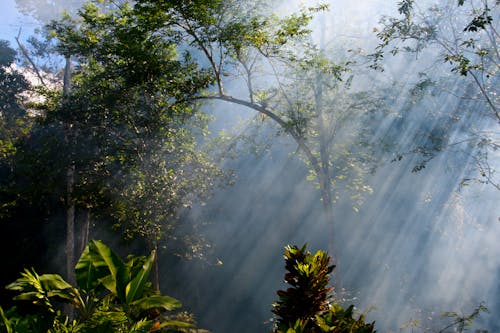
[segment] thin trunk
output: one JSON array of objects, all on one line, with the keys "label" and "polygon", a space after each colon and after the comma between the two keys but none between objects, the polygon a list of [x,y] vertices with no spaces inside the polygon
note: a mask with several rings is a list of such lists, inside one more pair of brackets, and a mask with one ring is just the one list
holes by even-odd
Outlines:
[{"label": "thin trunk", "polygon": [[[330,160],[330,150],[328,146],[329,143],[327,129],[325,123],[327,120],[324,111],[323,91],[324,85],[323,74],[320,69],[316,74],[315,83],[315,105],[318,122],[319,144],[319,158],[321,174],[318,175],[325,214],[326,225],[330,225],[333,224],[333,211],[331,189]],[[325,18],[322,14],[319,18],[320,20],[320,39],[319,44],[320,52],[323,53],[325,46]],[[329,234],[329,236],[333,242],[333,232]],[[328,228],[332,231],[333,231],[333,228]],[[335,254],[330,255],[335,256]]]},{"label": "thin trunk", "polygon": [[[75,177],[75,166],[71,155],[69,159],[69,164],[66,175],[67,189],[66,206],[67,204],[66,217],[66,269],[68,282],[73,285],[75,284],[74,266],[75,248],[75,206],[73,198],[73,192]],[[63,82],[63,95],[66,96],[69,94],[71,69],[71,61],[70,57],[66,57],[66,61]],[[71,146],[71,125],[67,123],[66,136],[66,144]]]},{"label": "thin trunk", "polygon": [[70,284],[75,285],[76,280],[74,271],[75,243],[75,206],[73,200],[74,175],[75,169],[74,164],[68,168],[66,177],[67,185],[67,197],[66,226],[66,257],[67,279]]},{"label": "thin trunk", "polygon": [[[74,232],[75,224],[75,207],[73,199],[74,175],[75,169],[74,164],[67,169],[66,179],[67,183],[67,192],[66,203],[67,205],[66,212],[66,278],[69,283],[74,286],[76,285],[76,279],[74,267],[75,234]],[[74,317],[74,309],[71,305],[67,304],[64,307],[64,311],[68,316],[69,320],[72,321]]]},{"label": "thin trunk", "polygon": [[[73,196],[73,192],[75,179],[75,166],[72,154],[69,157],[69,164],[66,175],[67,186],[66,209],[66,263],[67,281],[74,286],[76,285],[76,280],[74,268],[75,259],[75,205]],[[65,61],[65,67],[63,81],[63,94],[65,97],[69,94],[70,88],[71,60],[69,56],[66,56]],[[72,144],[71,135],[71,124],[67,124],[65,141],[68,146]],[[74,314],[74,309],[69,305],[64,308],[70,320],[73,320]]]},{"label": "thin trunk", "polygon": [[[339,268],[339,255],[336,241],[335,232],[331,178],[330,161],[331,157],[329,148],[328,129],[327,121],[324,110],[325,106],[323,93],[324,85],[323,74],[320,70],[316,75],[315,81],[315,105],[318,122],[319,144],[319,159],[321,172],[318,176],[323,206],[323,211],[324,233],[327,238],[328,250],[332,258],[334,265],[338,266],[334,273],[335,283],[336,287],[340,289]],[[325,34],[326,28],[324,15],[319,16],[320,30],[320,37],[319,44],[320,52],[323,53],[325,48]]]},{"label": "thin trunk", "polygon": [[91,217],[91,212],[90,208],[86,208],[84,211],[83,224],[82,222],[81,233],[81,241],[79,254],[83,253],[84,250],[88,242],[89,236]]},{"label": "thin trunk", "polygon": [[71,68],[71,58],[68,56],[66,56],[65,61],[65,67],[63,81],[63,95],[66,96],[69,94],[70,88]]},{"label": "thin trunk", "polygon": [[331,183],[330,168],[329,164],[330,160],[329,150],[327,136],[327,131],[325,127],[325,123],[323,99],[323,85],[321,73],[318,73],[316,79],[316,86],[315,99],[316,111],[318,122],[319,144],[319,158],[321,174],[318,175],[318,179],[320,184],[322,198],[325,211],[325,217],[330,218],[325,222],[329,224],[333,223],[333,211],[328,212],[332,207]]},{"label": "thin trunk", "polygon": [[155,290],[159,292],[160,291],[159,272],[158,249],[158,245],[156,241],[154,243],[155,256],[154,259],[154,282]]}]

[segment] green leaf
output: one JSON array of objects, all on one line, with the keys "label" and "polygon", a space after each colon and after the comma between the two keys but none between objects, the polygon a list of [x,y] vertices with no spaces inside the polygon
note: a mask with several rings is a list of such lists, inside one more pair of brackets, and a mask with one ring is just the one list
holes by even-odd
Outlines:
[{"label": "green leaf", "polygon": [[99,284],[99,280],[110,273],[106,266],[104,261],[100,260],[95,254],[96,253],[90,251],[90,243],[84,250],[75,268],[76,277],[77,285],[82,289],[89,292],[96,289]]},{"label": "green leaf", "polygon": [[14,333],[14,331],[9,320],[6,316],[1,306],[0,307],[0,316],[2,320],[3,324],[5,327],[6,333]]},{"label": "green leaf", "polygon": [[60,276],[61,275],[55,274],[44,274],[39,277],[39,280],[42,286],[45,290],[62,290],[71,288],[73,287]]},{"label": "green leaf", "polygon": [[158,326],[158,330],[159,329],[167,327],[184,328],[193,328],[196,326],[192,323],[178,320],[169,320],[168,321],[164,321]]},{"label": "green leaf", "polygon": [[153,321],[145,319],[141,319],[133,324],[129,331],[129,333],[137,333],[142,332],[146,333],[149,332],[153,324]]},{"label": "green leaf", "polygon": [[137,306],[140,310],[144,311],[152,309],[159,308],[163,309],[167,311],[171,311],[181,307],[182,305],[179,301],[171,297],[167,296],[158,295],[155,295],[143,298],[142,298],[131,303],[132,306]]},{"label": "green leaf", "polygon": [[142,296],[143,291],[146,284],[155,259],[156,252],[153,250],[148,258],[139,271],[135,277],[133,277],[131,281],[127,284],[125,292],[126,300],[126,304],[129,304],[138,298]]},{"label": "green leaf", "polygon": [[25,292],[20,295],[18,295],[16,299],[21,299],[26,300],[31,299],[55,296],[60,296],[64,298],[69,298],[68,294],[62,292],[67,289],[71,289],[74,288],[58,274],[49,274],[39,275],[34,271],[24,270],[26,271],[20,274],[23,276],[7,286],[7,289],[21,292]]},{"label": "green leaf", "polygon": [[125,288],[129,279],[125,265],[121,259],[106,245],[101,241],[90,241],[88,245],[76,267],[77,279],[79,285],[85,290],[95,289],[99,283],[103,285],[119,298],[121,302],[125,303]]},{"label": "green leaf", "polygon": [[41,299],[42,299],[41,295],[39,292],[33,291],[32,292],[28,292],[22,293],[18,295],[13,298],[15,300],[31,301],[35,301]]}]

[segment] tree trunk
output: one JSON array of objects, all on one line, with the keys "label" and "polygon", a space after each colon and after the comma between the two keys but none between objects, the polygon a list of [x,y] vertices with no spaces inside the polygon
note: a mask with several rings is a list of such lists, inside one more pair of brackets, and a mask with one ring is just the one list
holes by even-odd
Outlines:
[{"label": "tree trunk", "polygon": [[[75,206],[73,198],[73,192],[75,176],[75,167],[72,154],[68,157],[69,163],[66,175],[67,188],[66,205],[66,269],[68,282],[73,285],[75,284],[74,268],[75,246]],[[66,60],[63,82],[63,95],[66,96],[69,94],[71,69],[71,59],[67,55]],[[67,145],[71,145],[71,124],[67,124],[65,141]]]},{"label": "tree trunk", "polygon": [[[75,166],[71,152],[68,158],[69,163],[66,174],[67,189],[66,198],[66,243],[65,247],[66,253],[66,278],[69,283],[74,286],[76,285],[76,280],[74,268],[75,259],[75,205],[73,196],[73,192],[75,179]],[[65,61],[65,67],[63,81],[63,96],[68,96],[70,89],[71,61],[70,56],[66,56]],[[72,144],[71,139],[71,124],[66,124],[65,143],[69,146]],[[73,320],[74,314],[74,310],[72,306],[66,305],[64,309],[68,316],[70,321]]]},{"label": "tree trunk", "polygon": [[[339,256],[338,249],[336,245],[335,229],[332,192],[330,161],[331,157],[330,155],[328,125],[324,124],[329,120],[326,119],[324,110],[325,106],[323,92],[324,86],[323,73],[318,72],[315,81],[315,105],[318,122],[319,144],[319,160],[321,173],[318,177],[320,188],[323,207],[323,211],[324,233],[327,237],[328,250],[333,262],[337,267],[333,274],[335,274],[335,285],[340,289],[339,268],[338,270]],[[325,44],[325,34],[326,28],[324,15],[319,15],[320,33],[319,47],[322,54],[324,52]]]},{"label": "tree trunk", "polygon": [[70,88],[71,68],[71,60],[70,56],[66,56],[65,61],[65,67],[63,81],[63,95],[66,96],[69,94]]},{"label": "tree trunk", "polygon": [[[75,167],[72,154],[71,153],[68,159],[69,163],[66,175],[67,188],[66,203],[66,269],[67,281],[74,286],[76,285],[76,280],[74,268],[75,248],[75,205],[73,197],[73,193],[75,177]],[[65,67],[63,81],[63,96],[67,96],[69,94],[70,86],[71,64],[71,60],[69,56],[66,56],[65,61]],[[71,145],[71,124],[66,124],[65,140],[67,145]],[[69,306],[64,307],[68,316],[70,321],[73,319],[74,315],[73,307]]]},{"label": "tree trunk", "polygon": [[73,193],[75,165],[68,167],[67,174],[67,192],[66,225],[66,261],[67,279],[70,284],[75,285],[76,280],[74,271],[75,243],[75,207],[72,194]]},{"label": "tree trunk", "polygon": [[82,221],[80,240],[80,249],[79,254],[80,256],[83,252],[88,242],[89,236],[91,217],[91,212],[90,208],[86,208],[84,211],[83,222]]},{"label": "tree trunk", "polygon": [[158,245],[156,241],[154,243],[155,258],[154,256],[154,282],[155,290],[159,292],[160,291],[159,272],[159,263],[158,256],[159,258],[158,251]]}]

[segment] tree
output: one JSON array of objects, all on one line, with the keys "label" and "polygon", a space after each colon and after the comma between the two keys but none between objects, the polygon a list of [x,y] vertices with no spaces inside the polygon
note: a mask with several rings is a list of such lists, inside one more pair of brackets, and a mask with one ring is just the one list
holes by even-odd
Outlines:
[{"label": "tree", "polygon": [[[37,103],[36,124],[26,136],[18,140],[15,162],[9,177],[15,178],[16,197],[22,197],[15,204],[20,211],[22,206],[31,209],[38,205],[45,207],[39,221],[59,215],[61,209],[74,208],[74,214],[67,214],[69,220],[83,220],[80,244],[82,250],[88,238],[90,219],[106,222],[122,230],[127,237],[143,236],[151,248],[157,248],[159,242],[166,242],[169,234],[178,227],[181,213],[200,200],[206,200],[222,174],[220,170],[200,147],[198,140],[206,135],[206,125],[209,118],[200,112],[197,103],[193,103],[193,94],[209,85],[212,79],[187,56],[176,51],[177,39],[167,38],[173,31],[164,31],[165,35],[155,34],[144,28],[147,18],[134,15],[131,7],[125,6],[101,13],[95,5],[88,5],[81,11],[81,18],[74,20],[68,16],[59,22],[54,22],[49,28],[56,42],[54,48],[75,68],[66,76],[68,82],[61,91],[60,85],[42,87],[43,102]],[[67,265],[70,272],[74,259],[71,253],[77,244],[68,241]],[[67,233],[74,232],[74,228],[68,222]]]},{"label": "tree", "polygon": [[[497,127],[492,124],[500,122],[497,91],[500,61],[500,56],[497,43],[498,37],[498,23],[493,13],[499,5],[498,1],[492,3],[488,1],[448,1],[430,6],[428,9],[423,9],[413,0],[405,0],[398,3],[399,17],[382,17],[380,30],[376,30],[380,43],[372,57],[373,61],[372,67],[383,70],[382,60],[387,52],[393,55],[400,53],[420,54],[426,52],[448,66],[447,70],[459,75],[446,79],[441,88],[445,92],[453,80],[462,79],[464,90],[450,92],[462,99],[461,105],[466,106],[457,116],[464,119],[475,118],[469,126],[465,138],[455,142],[447,142],[434,151],[423,149],[414,149],[419,153],[428,154],[427,160],[432,159],[434,155],[444,150],[454,148],[465,142],[468,147],[474,147],[472,158],[475,162],[479,176],[471,178],[469,175],[463,179],[462,185],[467,185],[473,178],[481,183],[489,184],[500,190],[494,167],[490,163],[489,154],[494,156],[499,147],[498,137],[492,129]],[[444,76],[443,70],[436,70]],[[473,117],[479,113],[480,117]]]},{"label": "tree", "polygon": [[357,319],[353,318],[354,305],[345,310],[338,304],[331,304],[331,292],[333,288],[328,286],[329,275],[336,266],[330,264],[331,259],[325,251],[318,251],[313,255],[304,247],[290,246],[285,247],[285,267],[287,271],[285,275],[285,280],[291,287],[284,291],[278,291],[279,301],[273,304],[273,312],[276,316],[276,325],[274,332],[278,333],[321,332],[350,332],[365,333],[374,332],[374,323],[365,324],[363,314]]},{"label": "tree", "polygon": [[[278,126],[279,130],[292,138],[311,171],[310,179],[316,180],[325,212],[325,228],[332,229],[333,212],[332,203],[337,200],[334,191],[342,181],[357,195],[372,190],[361,181],[365,173],[370,169],[368,155],[355,151],[353,141],[351,146],[339,143],[334,150],[336,140],[343,134],[347,136],[352,128],[345,125],[365,110],[364,106],[336,103],[347,91],[341,82],[349,68],[348,60],[335,62],[325,56],[321,46],[314,45],[309,25],[318,13],[327,9],[325,4],[303,9],[284,18],[269,13],[272,9],[260,2],[226,1],[194,1],[187,3],[172,1],[155,2],[145,0],[137,2],[135,8],[138,14],[150,19],[149,26],[158,31],[173,27],[182,49],[188,50],[210,74],[214,83],[212,89],[199,92],[195,99],[219,101],[245,107],[260,114],[263,121],[270,120]],[[241,93],[240,86],[234,84],[235,81],[244,83],[245,92]],[[375,104],[366,99],[367,104]],[[334,96],[328,93],[335,90]],[[361,198],[354,206],[361,203]]]},{"label": "tree", "polygon": [[[32,92],[32,87],[25,77],[23,69],[19,69],[15,64],[16,51],[10,47],[8,41],[0,41],[0,174],[0,225],[3,235],[6,235],[1,243],[1,250],[7,253],[12,248],[18,249],[18,257],[8,257],[4,262],[4,273],[0,280],[0,284],[5,284],[14,277],[13,273],[21,270],[23,264],[35,265],[40,260],[39,256],[44,244],[40,238],[40,231],[41,223],[26,228],[27,223],[37,213],[40,206],[35,203],[32,211],[33,215],[28,214],[26,210],[19,209],[24,200],[28,200],[29,196],[23,196],[23,192],[33,190],[30,183],[13,175],[20,165],[27,165],[18,159],[19,144],[30,132],[34,123],[34,118],[30,116],[27,110],[29,103],[28,97]],[[2,302],[7,301],[7,295],[0,293]],[[24,258],[20,263],[19,258]],[[22,182],[23,186],[18,185]]]},{"label": "tree", "polygon": [[21,103],[22,99],[21,94],[25,93],[29,88],[29,84],[21,72],[12,67],[15,61],[16,51],[10,47],[8,41],[0,40],[0,82],[2,82],[0,89],[0,158],[4,159],[13,154],[15,150],[14,145],[14,140],[25,133],[28,127],[28,123],[26,115],[26,109]]},{"label": "tree", "polygon": [[57,110],[48,116],[47,121],[68,124],[76,137],[71,138],[76,169],[79,173],[79,184],[75,184],[75,198],[88,207],[94,207],[96,200],[89,197],[89,193],[102,193],[111,209],[105,209],[103,213],[113,218],[116,224],[126,230],[127,236],[142,235],[154,249],[158,243],[175,224],[181,210],[192,205],[194,200],[208,195],[220,175],[220,171],[197,146],[194,136],[203,136],[206,120],[190,97],[199,90],[208,86],[211,78],[203,71],[198,69],[188,55],[179,56],[175,49],[176,41],[168,38],[172,31],[155,34],[145,28],[145,18],[135,15],[132,8],[126,5],[114,11],[103,13],[95,6],[88,4],[81,13],[81,21],[77,26],[69,17],[51,26],[54,35],[59,40],[58,51],[65,55],[71,55],[77,62],[70,94],[64,99]]}]

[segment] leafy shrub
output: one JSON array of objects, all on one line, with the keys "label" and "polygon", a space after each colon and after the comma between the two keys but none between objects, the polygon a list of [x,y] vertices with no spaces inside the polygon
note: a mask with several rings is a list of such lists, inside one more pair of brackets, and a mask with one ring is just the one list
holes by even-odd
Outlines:
[{"label": "leafy shrub", "polygon": [[278,290],[279,301],[273,304],[273,312],[276,316],[276,326],[273,333],[320,333],[324,332],[343,333],[374,333],[374,323],[365,323],[362,314],[358,319],[354,319],[354,305],[344,310],[339,304],[330,304],[332,287],[328,286],[329,280],[329,275],[336,266],[330,264],[331,258],[325,251],[317,251],[314,255],[307,251],[305,245],[301,248],[294,246],[286,246],[284,256],[286,269],[285,280],[291,287],[286,290]]},{"label": "leafy shrub", "polygon": [[25,270],[17,280],[6,287],[19,293],[14,299],[21,302],[30,302],[34,307],[33,313],[29,314],[14,308],[4,312],[0,307],[0,325],[7,333],[18,332],[83,332],[203,332],[195,328],[194,318],[186,313],[174,313],[170,312],[181,307],[181,303],[172,297],[161,295],[153,290],[149,278],[155,255],[153,250],[148,257],[140,256],[128,256],[124,263],[114,252],[101,241],[90,241],[75,268],[77,287],[73,286],[56,274],[47,274],[39,275],[33,270]]}]

